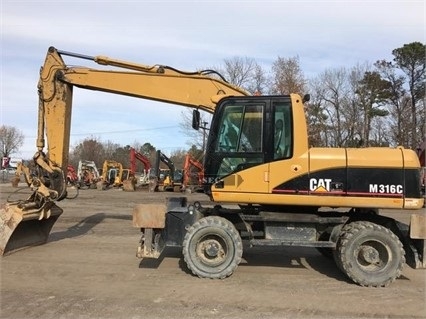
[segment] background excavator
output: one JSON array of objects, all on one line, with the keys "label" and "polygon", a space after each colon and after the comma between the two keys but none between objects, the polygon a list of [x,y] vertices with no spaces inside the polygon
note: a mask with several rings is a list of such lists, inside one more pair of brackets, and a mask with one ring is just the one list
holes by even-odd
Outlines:
[{"label": "background excavator", "polygon": [[[416,151],[401,148],[309,148],[304,106],[310,97],[294,94],[279,96],[250,96],[243,90],[228,83],[214,71],[185,72],[163,65],[147,66],[100,56],[94,57],[58,50],[51,46],[47,53],[38,84],[39,104],[37,151],[34,157],[39,173],[31,181],[33,193],[27,200],[6,204],[1,211],[0,239],[2,255],[29,245],[44,243],[54,223],[63,211],[56,203],[66,197],[66,170],[68,159],[73,88],[101,91],[170,103],[193,108],[193,128],[200,128],[200,110],[213,113],[204,160],[205,192],[215,204],[203,207],[199,202],[188,203],[186,197],[171,198],[163,205],[138,204],[133,211],[133,225],[140,229],[142,235],[136,254],[142,258],[158,258],[166,246],[181,246],[184,261],[193,274],[206,278],[225,278],[233,273],[242,259],[243,241],[252,246],[300,246],[317,248],[334,257],[337,266],[346,276],[359,285],[378,287],[388,285],[401,275],[403,266],[407,263],[416,268],[425,267],[425,215],[420,213],[412,214],[409,226],[380,214],[379,209],[420,210],[424,202],[420,189],[420,166]],[[71,56],[122,69],[102,70],[84,67],[71,67],[64,63],[63,56]],[[45,151],[45,136],[49,142]]]},{"label": "background excavator", "polygon": [[96,165],[94,161],[84,160],[80,160],[78,164],[77,172],[78,176],[78,181],[80,185],[80,187],[95,188],[97,187],[97,183],[100,179],[100,175]]},{"label": "background excavator", "polygon": [[67,169],[67,178],[68,186],[72,186],[79,187],[77,171],[76,170],[71,164],[68,164]]},{"label": "background excavator", "polygon": [[[185,160],[183,170],[182,191],[203,191],[204,177],[204,168],[202,163],[197,160],[189,154],[185,155]],[[197,183],[193,184],[193,172],[195,168],[195,171]]]},{"label": "background excavator", "polygon": [[130,148],[130,161],[131,171],[135,176],[136,174],[136,160],[140,161],[144,166],[144,168],[140,177],[139,183],[142,185],[146,185],[149,184],[149,180],[151,169],[151,164],[149,158],[142,154],[143,153],[137,152],[134,148]]},{"label": "background excavator", "polygon": [[[182,170],[176,169],[175,165],[171,159],[167,156],[160,150],[156,150],[156,158],[155,165],[153,169],[155,177],[154,191],[180,191],[182,184]],[[167,169],[161,168],[161,163],[164,163],[167,167]]]},{"label": "background excavator", "polygon": [[114,160],[105,160],[102,167],[101,172],[100,179],[97,183],[97,190],[104,190],[109,187],[122,187],[124,181],[131,179],[131,170],[123,168],[123,164]]},{"label": "background excavator", "polygon": [[139,182],[142,186],[149,184],[150,180],[151,164],[149,158],[148,158],[139,152],[137,152],[134,148],[130,148],[130,167],[129,178],[123,181],[123,190],[128,191],[135,191],[137,183],[136,174],[136,160],[140,161],[144,166],[143,170],[140,177]]}]

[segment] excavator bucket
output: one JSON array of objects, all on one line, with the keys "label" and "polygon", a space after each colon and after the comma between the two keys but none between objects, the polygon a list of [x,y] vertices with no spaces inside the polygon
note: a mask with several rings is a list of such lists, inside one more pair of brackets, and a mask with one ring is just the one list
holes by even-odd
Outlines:
[{"label": "excavator bucket", "polygon": [[132,191],[132,192],[136,190],[136,182],[137,182],[135,178],[131,178],[123,181],[123,186],[122,186],[124,191]]},{"label": "excavator bucket", "polygon": [[43,244],[47,242],[51,230],[60,215],[62,214],[63,210],[54,204],[50,208],[47,212],[34,214],[22,210],[16,205],[4,204],[0,210],[0,255],[3,256],[24,248]]}]

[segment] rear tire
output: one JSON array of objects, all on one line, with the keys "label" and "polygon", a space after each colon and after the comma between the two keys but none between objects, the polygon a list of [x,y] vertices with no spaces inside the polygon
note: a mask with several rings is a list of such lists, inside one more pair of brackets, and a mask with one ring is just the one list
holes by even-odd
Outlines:
[{"label": "rear tire", "polygon": [[402,244],[395,234],[385,227],[371,222],[361,221],[357,221],[344,226],[339,240],[337,244],[337,252],[335,255],[337,266],[353,281],[361,286],[376,287],[384,287],[388,285],[401,275],[405,262],[405,252]]},{"label": "rear tire", "polygon": [[237,267],[241,260],[243,251],[241,238],[238,232],[232,223],[224,218],[216,216],[209,216],[201,219],[192,225],[186,234],[183,243],[183,255],[187,266],[191,271],[195,275],[202,278],[221,279],[230,276]]}]

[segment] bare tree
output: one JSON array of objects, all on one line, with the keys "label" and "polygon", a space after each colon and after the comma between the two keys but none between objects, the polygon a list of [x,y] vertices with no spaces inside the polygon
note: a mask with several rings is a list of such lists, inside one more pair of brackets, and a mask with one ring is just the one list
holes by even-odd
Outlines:
[{"label": "bare tree", "polygon": [[[103,143],[102,144],[104,149],[103,158],[105,160],[109,160],[114,159],[114,156],[116,151],[120,146],[120,145],[109,140]],[[103,160],[101,164],[100,162],[101,166],[103,164]]]},{"label": "bare tree", "polygon": [[283,94],[297,93],[303,95],[305,91],[306,80],[305,79],[302,71],[300,65],[299,57],[286,58],[278,57],[276,61],[273,62],[272,69],[272,77],[271,94]]},{"label": "bare tree", "polygon": [[360,84],[366,72],[367,72],[371,69],[371,65],[368,63],[357,63],[355,66],[348,70],[347,77],[348,85],[347,98],[347,102],[344,108],[342,108],[342,113],[344,114],[345,122],[344,126],[347,133],[347,137],[344,145],[350,147],[360,147],[364,144],[365,146],[365,132],[368,131],[364,129],[365,123],[364,118],[365,112],[361,111],[366,107],[362,106],[365,99],[365,95],[361,89],[360,91]]},{"label": "bare tree", "polygon": [[390,130],[388,122],[388,117],[383,117],[379,116],[377,117],[373,117],[371,120],[372,125],[373,129],[371,130],[370,135],[369,146],[386,147],[388,147],[392,145],[392,135],[390,134]]},{"label": "bare tree", "polygon": [[259,93],[263,93],[265,89],[267,82],[267,78],[263,69],[253,58],[245,57],[234,57],[230,59],[225,59],[222,66],[218,67],[218,71],[232,84],[242,88],[246,90],[252,94]]},{"label": "bare tree", "polygon": [[327,114],[329,123],[328,128],[328,134],[329,134],[327,146],[340,147],[344,145],[348,137],[348,132],[343,129],[347,120],[344,116],[343,108],[349,104],[348,97],[350,90],[348,82],[348,71],[344,68],[340,68],[338,69],[328,69],[319,75],[317,81],[322,84],[322,89],[317,92],[319,98],[325,102],[324,109]]},{"label": "bare tree", "polygon": [[3,157],[10,157],[11,154],[18,151],[21,146],[23,145],[24,137],[23,133],[15,127],[11,126],[2,125],[0,128],[0,146]]},{"label": "bare tree", "polygon": [[328,116],[326,113],[325,106],[326,102],[323,98],[325,95],[324,91],[324,87],[318,77],[309,80],[308,84],[309,88],[309,92],[311,92],[311,99],[306,105],[305,111],[307,119],[309,135],[309,145],[317,147],[325,146],[329,145],[328,142],[327,125],[328,127]]},{"label": "bare tree", "polygon": [[[248,92],[253,94],[258,93],[262,94],[266,90],[267,84],[267,77],[264,71],[260,65],[256,63],[254,59],[246,57],[235,57],[233,58],[224,60],[223,65],[210,68],[217,71],[230,83],[244,89]],[[189,139],[187,143],[189,147],[195,146],[198,150],[204,150],[206,145],[207,138],[209,131],[209,125],[211,122],[211,115],[204,112],[201,113],[201,118],[200,122],[201,126],[199,130],[197,131],[192,128],[192,109],[188,109],[181,112],[182,117],[182,121],[180,125],[181,132],[186,135]]]},{"label": "bare tree", "polygon": [[256,63],[253,59],[246,57],[245,58],[239,57],[235,57],[231,59],[225,59],[224,62],[224,73],[223,73],[230,83],[240,87],[247,87],[250,81],[255,70]]},{"label": "bare tree", "polygon": [[200,129],[196,130],[192,128],[192,109],[187,109],[181,112],[182,122],[179,124],[181,132],[187,136],[188,140],[186,144],[190,147],[194,146],[200,150],[204,150],[205,148],[210,125],[212,116],[208,113],[204,112],[201,112],[200,123]]},{"label": "bare tree", "polygon": [[253,71],[251,78],[252,76],[252,78],[250,82],[246,88],[246,90],[253,94],[257,94],[261,95],[267,92],[268,90],[268,79],[267,75],[265,71],[260,65],[256,64]]},{"label": "bare tree", "polygon": [[170,158],[174,164],[176,169],[182,169],[184,165],[186,155],[188,152],[187,150],[181,149],[176,149],[178,150],[173,150],[171,153]]},{"label": "bare tree", "polygon": [[94,161],[99,168],[102,164],[104,159],[105,149],[103,144],[98,138],[94,137],[90,137],[85,139],[77,144],[73,149],[70,155],[70,164],[77,166],[79,161],[81,160]]},{"label": "bare tree", "polygon": [[123,168],[129,168],[130,166],[130,145],[126,145],[124,146],[120,146],[115,149],[113,154],[111,158],[109,159],[112,159],[122,164],[123,166]]}]

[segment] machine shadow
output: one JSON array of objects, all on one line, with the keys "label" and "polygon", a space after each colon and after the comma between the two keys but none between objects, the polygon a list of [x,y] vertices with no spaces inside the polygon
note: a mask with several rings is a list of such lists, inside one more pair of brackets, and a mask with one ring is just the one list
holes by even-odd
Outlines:
[{"label": "machine shadow", "polygon": [[[310,269],[335,280],[348,283],[352,283],[337,267],[333,260],[322,255],[315,248],[297,247],[250,247],[245,245],[243,252],[242,260],[238,267],[269,267]],[[143,259],[139,264],[139,268],[153,269],[157,269],[161,264],[165,258],[179,258],[179,266],[182,271],[188,274],[192,275],[192,273],[187,267],[182,255],[182,249],[178,247],[166,247],[158,259]]]},{"label": "machine shadow", "polygon": [[243,259],[239,266],[242,267],[252,266],[257,267],[268,267],[291,268],[311,269],[328,277],[336,280],[351,283],[351,282],[338,268],[332,258],[328,258],[324,256],[314,248],[302,247],[244,247]]},{"label": "machine shadow", "polygon": [[155,269],[159,268],[159,267],[164,260],[166,258],[170,258],[179,259],[179,267],[184,271],[188,273],[192,273],[186,267],[186,265],[184,261],[183,262],[182,249],[179,247],[165,247],[165,248],[161,254],[158,259],[154,259],[148,258],[142,259],[139,264],[139,268],[148,269]]},{"label": "machine shadow", "polygon": [[[335,280],[351,284],[355,284],[340,270],[331,256],[327,257],[322,254],[315,248],[303,247],[271,247],[265,251],[265,247],[256,247],[252,248],[246,248],[243,253],[243,260],[238,267],[254,266],[293,268],[299,268],[310,269]],[[402,275],[396,279],[399,280],[411,280],[403,275]]]},{"label": "machine shadow", "polygon": [[97,213],[83,219],[76,224],[62,231],[53,232],[50,234],[48,242],[53,242],[75,237],[81,236],[88,233],[97,225],[101,223],[106,219],[115,219],[126,220],[131,221],[132,217],[131,216],[121,215],[102,213]]}]

